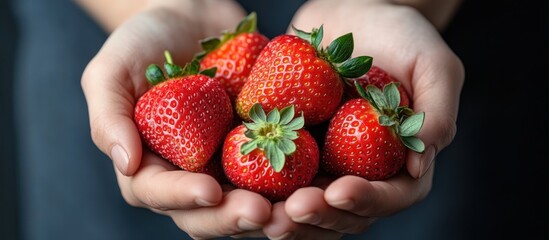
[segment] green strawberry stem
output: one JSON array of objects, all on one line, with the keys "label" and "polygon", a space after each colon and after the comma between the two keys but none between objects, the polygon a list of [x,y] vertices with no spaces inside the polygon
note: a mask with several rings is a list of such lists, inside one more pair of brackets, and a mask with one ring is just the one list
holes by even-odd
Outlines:
[{"label": "green strawberry stem", "polygon": [[367,85],[366,90],[355,80],[355,86],[359,94],[365,99],[378,111],[380,115],[378,120],[380,125],[392,128],[399,137],[402,143],[407,147],[416,152],[423,153],[425,146],[421,139],[415,136],[421,129],[423,125],[425,116],[425,112],[418,113],[414,113],[412,109],[406,106],[399,106],[400,100],[400,96],[397,83],[390,83],[384,86],[383,91],[373,85]]},{"label": "green strawberry stem", "polygon": [[292,27],[297,36],[311,43],[318,53],[319,57],[329,62],[332,66],[339,74],[342,78],[358,78],[368,72],[372,65],[373,58],[369,56],[362,56],[351,58],[354,47],[354,42],[352,33],[348,33],[339,37],[332,41],[326,49],[320,46],[323,36],[323,27],[322,25],[318,28],[313,28],[311,32],[305,32],[296,28],[293,25]]},{"label": "green strawberry stem", "polygon": [[294,106],[292,105],[284,108],[280,111],[276,108],[266,115],[260,103],[255,103],[251,108],[249,113],[252,123],[243,122],[247,129],[244,134],[251,140],[243,144],[240,150],[241,154],[246,155],[250,153],[255,149],[259,149],[264,152],[266,157],[270,162],[275,172],[280,172],[284,166],[285,162],[285,157],[290,155],[296,151],[296,144],[292,141],[298,138],[297,130],[303,128],[304,124],[304,119],[303,115],[294,119]]},{"label": "green strawberry stem", "polygon": [[187,63],[183,68],[173,63],[173,60],[169,51],[165,50],[164,55],[166,60],[164,64],[164,69],[167,76],[165,76],[163,71],[158,65],[154,64],[150,64],[147,68],[145,74],[147,81],[153,86],[170,79],[191,75],[201,74],[210,77],[214,77],[216,72],[216,67],[199,71],[200,65],[198,58],[193,58],[191,62]]},{"label": "green strawberry stem", "polygon": [[222,45],[240,34],[245,33],[252,33],[256,32],[257,28],[257,15],[255,12],[251,12],[251,13],[241,20],[234,31],[227,31],[223,32],[219,38],[212,37],[206,38],[200,41],[200,44],[203,50],[195,55],[196,59],[200,60],[208,54]]}]

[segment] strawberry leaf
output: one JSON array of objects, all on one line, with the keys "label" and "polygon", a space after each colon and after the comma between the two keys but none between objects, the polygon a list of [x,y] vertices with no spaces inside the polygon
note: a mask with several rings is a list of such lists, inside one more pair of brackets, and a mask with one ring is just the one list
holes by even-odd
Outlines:
[{"label": "strawberry leaf", "polygon": [[294,117],[294,106],[292,105],[282,109],[280,112],[280,122],[278,122],[282,125],[288,124]]},{"label": "strawberry leaf", "polygon": [[304,122],[305,124],[304,118],[305,117],[301,116],[294,119],[286,125],[284,127],[285,129],[290,130],[298,130],[304,127]]},{"label": "strawberry leaf", "polygon": [[424,117],[425,115],[422,111],[422,113],[415,114],[409,117],[405,120],[402,123],[399,127],[399,135],[403,137],[408,137],[416,135],[421,129],[423,125],[424,121]]},{"label": "strawberry leaf", "polygon": [[306,32],[297,28],[293,25],[292,24],[292,29],[296,35],[297,36],[300,38],[305,40],[310,43],[312,42],[311,33]]},{"label": "strawberry leaf", "polygon": [[270,112],[267,116],[267,122],[272,123],[278,123],[280,120],[280,113],[276,107],[275,109]]},{"label": "strawberry leaf", "polygon": [[215,77],[217,71],[217,67],[211,67],[213,68],[209,68],[201,71],[198,73],[201,74],[207,76],[211,78]]},{"label": "strawberry leaf", "polygon": [[397,108],[397,112],[399,116],[406,117],[412,116],[414,113],[412,109],[406,106],[400,106]]},{"label": "strawberry leaf", "polygon": [[[258,138],[257,130],[253,130],[249,129],[248,130],[244,132],[244,135],[249,138],[251,139],[255,139]],[[259,145],[259,142],[258,143]]]},{"label": "strawberry leaf", "polygon": [[182,68],[178,66],[171,63],[167,63],[167,61],[164,65],[164,69],[165,69],[167,74],[169,78],[174,78],[179,77],[184,75],[184,72]]},{"label": "strawberry leaf", "polygon": [[286,155],[289,155],[295,152],[296,150],[296,146],[294,142],[288,139],[284,139],[284,137],[282,140],[277,142],[276,144],[279,149]]},{"label": "strawberry leaf", "polygon": [[269,141],[265,149],[267,160],[268,158],[275,172],[280,172],[282,169],[284,165],[285,161],[285,156],[283,151],[276,147],[272,141]]},{"label": "strawberry leaf", "polygon": [[321,25],[319,29],[313,29],[312,33],[311,34],[311,42],[314,47],[318,50],[321,48],[319,48],[323,38],[323,26]]},{"label": "strawberry leaf", "polygon": [[[361,97],[367,100],[372,104],[374,104],[373,100],[362,86],[359,82],[355,80],[354,82],[355,88],[356,86],[357,91]],[[377,110],[377,107],[376,108]]]},{"label": "strawberry leaf", "polygon": [[257,27],[256,28],[257,22],[257,14],[254,12],[252,12],[242,20],[238,25],[236,29],[234,34],[236,35],[242,33],[252,33],[256,31]]},{"label": "strawberry leaf", "polygon": [[249,123],[247,122],[243,122],[243,123],[246,127],[249,130],[256,131],[254,130],[259,130],[263,125],[259,123],[253,122]]},{"label": "strawberry leaf", "polygon": [[357,78],[363,75],[367,72],[368,72],[372,65],[372,58],[368,56],[358,56],[360,57],[353,58],[348,60],[344,62],[339,66],[336,67],[337,72],[343,77],[348,78]]},{"label": "strawberry leaf", "polygon": [[158,84],[161,82],[165,81],[166,79],[161,69],[158,65],[154,64],[152,64],[148,66],[145,73],[146,78],[149,84],[153,85],[153,86]]},{"label": "strawberry leaf", "polygon": [[294,140],[298,138],[298,136],[297,132],[293,131],[284,131],[282,134],[283,137],[291,140]]},{"label": "strawberry leaf", "polygon": [[200,63],[196,58],[191,61],[191,62],[186,64],[182,70],[182,74],[185,75],[190,75],[199,73],[200,69]]},{"label": "strawberry leaf", "polygon": [[240,151],[240,152],[242,155],[246,155],[250,153],[258,147],[257,145],[259,140],[257,139],[253,139],[255,140],[252,140],[243,144],[242,145]]},{"label": "strawberry leaf", "polygon": [[402,137],[400,138],[404,145],[410,149],[416,152],[421,153],[425,150],[425,146],[423,142],[419,138],[412,136],[408,137]]},{"label": "strawberry leaf", "polygon": [[400,103],[400,94],[397,87],[397,84],[393,83],[388,83],[390,84],[385,85],[383,91],[383,92],[388,103],[388,107],[391,109],[397,109]]},{"label": "strawberry leaf", "polygon": [[382,91],[378,88],[373,85],[368,85],[367,88],[367,92],[368,94],[375,104],[374,106],[377,106],[377,110],[382,113],[384,109],[388,109],[388,103],[386,98]]},{"label": "strawberry leaf", "polygon": [[301,30],[292,25],[292,28],[294,32],[299,38],[303,39],[311,44],[318,51],[320,51],[320,43],[322,42],[323,36],[323,26],[321,25],[319,29],[314,28],[310,33]]},{"label": "strawberry leaf", "polygon": [[207,38],[200,41],[200,44],[203,50],[207,52],[209,52],[215,49],[219,46],[221,42],[220,39],[211,37],[209,38]]},{"label": "strawberry leaf", "polygon": [[267,119],[264,111],[261,105],[262,104],[256,103],[251,107],[249,114],[251,120],[258,123],[263,123],[267,121]]},{"label": "strawberry leaf", "polygon": [[251,140],[242,145],[240,150],[243,155],[250,153],[254,149],[260,149],[265,155],[270,162],[274,170],[278,172],[283,168],[286,156],[292,154],[296,149],[296,144],[292,141],[299,137],[297,130],[303,128],[304,124],[304,119],[303,114],[299,117],[292,119],[294,115],[294,106],[287,106],[280,111],[275,108],[266,115],[260,103],[255,103],[249,111],[249,115],[253,122],[251,123],[243,123],[247,129],[243,134]]},{"label": "strawberry leaf", "polygon": [[378,121],[381,126],[385,126],[389,127],[394,125],[398,122],[386,115],[381,115],[380,117],[379,115]]},{"label": "strawberry leaf", "polygon": [[327,57],[330,62],[335,63],[341,63],[345,61],[351,57],[353,50],[354,46],[354,42],[352,33],[349,33],[339,37],[330,43],[327,49]]}]

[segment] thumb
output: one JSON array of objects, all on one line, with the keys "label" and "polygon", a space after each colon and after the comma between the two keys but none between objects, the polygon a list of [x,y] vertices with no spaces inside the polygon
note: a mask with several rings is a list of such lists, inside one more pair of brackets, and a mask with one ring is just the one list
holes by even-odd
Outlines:
[{"label": "thumb", "polygon": [[134,174],[140,165],[142,154],[142,149],[141,140],[133,119],[133,114],[135,99],[133,92],[135,88],[129,78],[131,77],[128,71],[115,62],[103,60],[96,57],[86,68],[83,74],[81,83],[87,103],[91,130],[91,134],[93,141],[97,147],[111,158],[119,171],[123,174],[128,176]]},{"label": "thumb", "polygon": [[417,72],[413,75],[414,97],[414,110],[417,112],[425,112],[424,124],[418,136],[425,144],[425,151],[421,153],[410,151],[406,162],[406,166],[411,176],[417,179],[421,178],[430,168],[437,154],[452,142],[456,134],[457,130],[456,124],[460,94],[464,79],[464,70],[461,62],[454,54],[447,54],[444,56],[438,56],[430,59],[444,59],[447,61],[440,61],[436,64],[427,64],[418,59]]}]

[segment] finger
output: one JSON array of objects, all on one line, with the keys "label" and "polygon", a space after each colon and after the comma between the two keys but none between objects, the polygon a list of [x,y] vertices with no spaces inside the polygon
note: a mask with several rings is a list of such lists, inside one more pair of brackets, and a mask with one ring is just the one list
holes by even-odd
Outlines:
[{"label": "finger", "polygon": [[306,224],[302,224],[295,222],[287,215],[285,207],[285,202],[279,202],[273,205],[272,214],[271,218],[269,222],[263,229],[264,233],[271,239],[340,239],[342,236],[342,234],[337,232],[317,227],[312,225]]},{"label": "finger", "polygon": [[352,212],[357,215],[371,217],[382,217],[394,214],[410,206],[427,195],[431,188],[432,180],[432,173],[430,178],[425,177],[418,180],[414,179],[405,172],[402,172],[386,181],[369,181],[363,178],[355,176],[345,176],[340,178],[335,181],[325,190],[324,197],[327,203],[331,206],[340,209]]},{"label": "finger", "polygon": [[415,178],[419,178],[423,176],[431,166],[438,152],[444,148],[452,142],[457,131],[456,126],[460,94],[464,79],[464,73],[463,66],[459,59],[451,52],[447,46],[441,43],[441,46],[435,47],[418,56],[412,77],[414,110],[417,112],[425,112],[425,117],[423,127],[418,136],[426,144],[426,149],[422,154],[410,151],[408,155],[406,166],[410,174]]},{"label": "finger", "polygon": [[360,233],[366,231],[373,222],[374,222],[375,218],[363,217],[341,209],[334,208],[324,201],[324,192],[322,189],[314,187],[308,187],[299,189],[287,199],[285,206],[285,210],[287,214],[294,222],[312,225],[331,230],[343,233]]},{"label": "finger", "polygon": [[262,230],[257,230],[253,231],[250,231],[234,235],[230,236],[231,238],[240,239],[257,238],[264,238],[266,237]]},{"label": "finger", "polygon": [[221,202],[223,193],[221,187],[215,179],[209,175],[184,171],[180,169],[149,151],[145,151],[142,165],[138,172],[132,177],[123,176],[122,174],[118,173],[119,185],[127,202],[134,206],[149,208],[155,210],[165,211],[175,209],[191,209],[204,206],[212,206]]},{"label": "finger", "polygon": [[129,80],[129,74],[121,69],[112,68],[109,66],[119,66],[121,65],[110,61],[106,62],[96,59],[89,64],[82,77],[82,87],[87,101],[90,123],[92,139],[97,147],[111,158],[120,172],[125,175],[131,175],[136,171],[139,166],[142,152],[140,137],[133,120],[133,111],[135,99],[131,93],[133,88]]},{"label": "finger", "polygon": [[177,210],[169,211],[169,214],[177,225],[195,239],[209,239],[222,236],[229,236],[241,234],[247,232],[254,232],[262,229],[263,225],[268,221],[271,215],[271,203],[259,194],[240,189],[236,189],[227,193],[220,204],[212,207],[207,207],[188,210]]}]

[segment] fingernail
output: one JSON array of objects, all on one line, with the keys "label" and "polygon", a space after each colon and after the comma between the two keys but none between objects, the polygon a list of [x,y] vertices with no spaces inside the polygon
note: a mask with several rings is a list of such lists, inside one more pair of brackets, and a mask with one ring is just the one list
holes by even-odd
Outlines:
[{"label": "fingernail", "polygon": [[197,205],[207,207],[217,205],[214,203],[200,198],[196,198],[195,201],[195,202]]},{"label": "fingernail", "polygon": [[111,157],[113,160],[116,166],[121,173],[126,174],[127,172],[129,162],[129,158],[127,152],[121,146],[117,144],[111,150]]},{"label": "fingernail", "polygon": [[295,239],[295,235],[291,232],[287,232],[279,236],[275,237],[268,236],[269,239],[274,240],[282,240],[282,239],[286,240],[290,240]]},{"label": "fingernail", "polygon": [[329,204],[334,207],[341,209],[347,210],[351,210],[354,209],[355,205],[354,201],[348,199],[344,199],[346,200],[343,200],[335,202],[330,202]]},{"label": "fingernail", "polygon": [[436,147],[433,145],[429,145],[421,157],[419,162],[420,162],[419,170],[418,179],[424,176],[431,166],[434,160],[436,153]]},{"label": "fingernail", "polygon": [[321,221],[320,215],[313,213],[302,216],[298,217],[293,217],[292,219],[293,221],[301,223],[305,223],[315,225],[319,224]]},{"label": "fingernail", "polygon": [[244,218],[240,218],[237,223],[238,228],[244,231],[248,231],[260,229],[262,228],[262,225],[255,223]]}]

